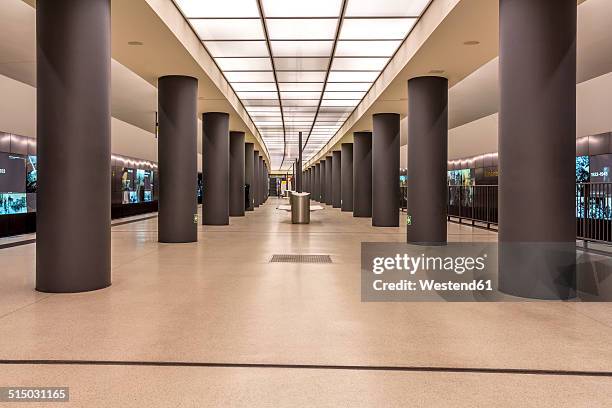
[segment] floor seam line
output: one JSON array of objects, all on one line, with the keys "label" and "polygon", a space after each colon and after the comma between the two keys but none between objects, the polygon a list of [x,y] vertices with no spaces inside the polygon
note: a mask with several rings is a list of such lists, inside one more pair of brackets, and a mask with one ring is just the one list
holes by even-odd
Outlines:
[{"label": "floor seam line", "polygon": [[123,267],[132,263],[154,252],[159,250],[159,248],[154,248],[156,249],[151,249],[151,250],[141,255],[136,257],[125,263],[120,265],[117,265],[111,268],[111,272],[117,269],[118,268]]},{"label": "floor seam line", "polygon": [[413,366],[379,366],[357,365],[332,365],[261,363],[223,363],[176,361],[145,361],[95,360],[57,360],[43,359],[39,360],[15,359],[0,359],[0,365],[64,365],[131,366],[180,367],[227,368],[249,368],[325,370],[370,371],[430,372],[447,373],[499,374],[520,375],[572,376],[599,377],[612,377],[612,371],[592,371],[570,370],[538,369],[459,367]]},{"label": "floor seam line", "polygon": [[[579,314],[588,319],[598,323],[602,325],[608,329],[612,329],[612,326],[583,312],[579,310],[571,308],[572,307],[568,304],[564,304],[565,307]],[[580,303],[589,303],[587,302],[577,302]]]},{"label": "floor seam line", "polygon": [[12,311],[0,316],[0,320],[11,315],[31,306],[36,304],[51,297],[55,295],[55,293],[52,293],[26,305],[20,307]]}]

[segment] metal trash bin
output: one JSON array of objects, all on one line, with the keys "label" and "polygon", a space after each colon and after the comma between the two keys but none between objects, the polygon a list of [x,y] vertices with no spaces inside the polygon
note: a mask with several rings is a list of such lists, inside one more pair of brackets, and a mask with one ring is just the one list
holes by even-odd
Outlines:
[{"label": "metal trash bin", "polygon": [[310,224],[310,193],[302,193],[290,192],[290,198],[291,212],[292,224]]}]

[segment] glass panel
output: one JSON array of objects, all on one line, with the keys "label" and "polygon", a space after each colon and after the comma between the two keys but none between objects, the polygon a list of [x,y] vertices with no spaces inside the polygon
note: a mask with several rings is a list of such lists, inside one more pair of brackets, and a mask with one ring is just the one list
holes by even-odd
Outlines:
[{"label": "glass panel", "polygon": [[283,107],[288,106],[286,107],[293,106],[314,106],[314,107],[318,106],[318,100],[283,100]]},{"label": "glass panel", "polygon": [[283,126],[283,122],[280,120],[271,120],[267,121],[255,121],[255,125],[258,127],[265,128],[263,127],[270,126]]},{"label": "glass panel", "polygon": [[363,98],[365,94],[366,93],[362,91],[360,92],[325,92],[324,97],[324,99],[357,99],[359,100]]},{"label": "glass panel", "polygon": [[268,32],[271,40],[290,39],[325,39],[334,40],[335,34],[337,24],[337,20],[331,19],[267,19],[266,22],[268,28]]},{"label": "glass panel", "polygon": [[321,106],[330,107],[353,107],[358,105],[359,101],[360,100],[325,100],[321,101]]},{"label": "glass panel", "polygon": [[280,108],[277,106],[261,106],[257,107],[253,106],[251,107],[246,107],[246,109],[249,113],[256,112],[275,112],[280,113]]},{"label": "glass panel", "polygon": [[384,57],[382,58],[334,58],[332,65],[332,70],[354,70],[358,71],[363,70],[374,70],[381,71],[385,66],[389,60],[389,58]]},{"label": "glass panel", "polygon": [[[255,121],[276,120],[282,120],[280,115],[279,113],[263,112],[255,112],[250,115],[253,120]],[[265,115],[265,113],[270,113],[270,115]]]},{"label": "glass panel", "polygon": [[286,91],[316,91],[320,92],[323,88],[323,83],[279,83],[279,88],[281,92]]},{"label": "glass panel", "polygon": [[416,22],[417,18],[393,19],[388,18],[384,19],[348,19],[344,20],[339,39],[392,39],[403,40]]},{"label": "glass panel", "polygon": [[285,125],[290,128],[299,127],[309,127],[312,123],[312,121],[300,121],[294,120],[296,121],[291,121],[285,120]]},{"label": "glass panel", "polygon": [[235,82],[274,82],[274,77],[272,71],[266,71],[262,72],[225,72],[226,78],[230,83]]},{"label": "glass panel", "polygon": [[174,0],[186,17],[259,17],[259,13],[256,0],[234,0],[230,1],[208,0]]},{"label": "glass panel", "polygon": [[321,118],[329,117],[332,118],[338,118],[345,117],[349,114],[348,113],[343,111],[320,111],[318,116]]},{"label": "glass panel", "polygon": [[322,106],[320,110],[320,113],[333,112],[345,112],[349,113],[352,112],[354,108],[352,107],[328,107]]},{"label": "glass panel", "polygon": [[204,43],[210,54],[214,57],[265,57],[269,56],[265,41],[228,41],[230,42],[222,41],[205,41]]},{"label": "glass panel", "polygon": [[370,0],[349,0],[345,15],[349,17],[357,16],[361,17],[378,16],[399,16],[416,17],[420,16],[431,0],[378,0],[374,1]]},{"label": "glass panel", "polygon": [[277,90],[275,82],[248,83],[244,83],[232,83],[232,87],[236,92],[243,91],[267,91],[271,92]]},{"label": "glass panel", "polygon": [[274,59],[276,70],[292,70],[296,71],[301,70],[327,70],[329,63],[329,58],[316,57],[318,58],[276,58]]},{"label": "glass panel", "polygon": [[192,19],[190,22],[201,40],[265,40],[262,24],[260,20],[247,20],[225,19],[215,20],[207,19],[203,20],[199,19]]},{"label": "glass panel", "polygon": [[325,72],[314,72],[296,71],[291,72],[277,72],[277,78],[279,82],[295,82],[299,83],[308,82],[323,82],[325,79]]},{"label": "glass panel", "polygon": [[336,56],[356,56],[389,57],[393,55],[401,43],[401,41],[338,41],[336,52]]},{"label": "glass panel", "polygon": [[216,58],[215,61],[221,70],[226,71],[242,71],[263,70],[267,70],[272,71],[272,66],[270,60],[267,56],[263,58]]},{"label": "glass panel", "polygon": [[272,52],[275,57],[280,57],[284,56],[289,57],[314,56],[330,56],[333,43],[333,41],[271,41]]},{"label": "glass panel", "polygon": [[267,17],[339,17],[341,9],[341,0],[309,0],[305,1],[277,0],[263,0],[263,8]]},{"label": "glass panel", "polygon": [[321,93],[319,92],[282,92],[281,90],[281,98],[284,99],[316,99],[316,100],[320,99]]},{"label": "glass panel", "polygon": [[326,87],[326,91],[367,91],[371,87],[372,83],[328,83]]},{"label": "glass panel", "polygon": [[255,121],[256,126],[259,128],[259,127],[263,128],[269,126],[282,126],[282,121]]},{"label": "glass panel", "polygon": [[278,96],[277,92],[237,92],[238,97],[241,99],[273,99],[278,98]]},{"label": "glass panel", "polygon": [[373,82],[378,76],[380,72],[371,72],[349,71],[331,71],[329,77],[328,82]]},{"label": "glass panel", "polygon": [[[266,107],[279,106],[279,101],[277,100],[270,100],[272,99],[264,100],[248,100],[244,99],[242,101],[245,106],[255,106]],[[250,111],[248,108],[246,109]]]},{"label": "glass panel", "polygon": [[309,127],[311,126],[314,120],[314,116],[308,117],[300,117],[294,118],[285,116],[285,123],[291,126],[294,125],[300,125],[304,126]]},{"label": "glass panel", "polygon": [[313,114],[316,112],[316,108],[306,107],[289,107],[283,106],[283,110],[284,114],[301,114],[299,115],[311,113]]}]

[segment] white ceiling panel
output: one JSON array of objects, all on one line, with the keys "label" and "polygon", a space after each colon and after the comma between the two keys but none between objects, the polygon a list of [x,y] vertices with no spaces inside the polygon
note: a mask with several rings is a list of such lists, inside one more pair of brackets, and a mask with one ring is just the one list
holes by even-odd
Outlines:
[{"label": "white ceiling panel", "polygon": [[428,5],[431,0],[378,0],[374,1],[370,0],[349,0],[346,12],[346,17],[419,17]]},{"label": "white ceiling panel", "polygon": [[403,40],[414,25],[417,20],[416,18],[389,18],[385,19],[346,19],[343,23],[339,39],[343,40],[358,39],[366,39],[370,40],[383,39],[390,39]]},{"label": "white ceiling panel", "polygon": [[271,40],[283,40],[287,39],[302,40],[312,40],[316,39],[323,40],[334,40],[337,24],[337,20],[331,19],[267,19],[266,22],[268,28],[268,32]]},{"label": "white ceiling panel", "polygon": [[262,24],[259,20],[229,19],[193,19],[192,25],[200,39],[205,40],[265,40],[265,37]]},{"label": "white ceiling panel", "polygon": [[272,71],[272,65],[269,57],[264,57],[260,58],[216,58],[215,61],[219,67],[223,71],[246,71],[261,70]]},{"label": "white ceiling panel", "polygon": [[229,1],[209,0],[174,0],[182,12],[188,19],[199,18],[232,18],[230,17],[238,18],[251,17],[255,18],[259,17],[259,13],[257,5],[257,0],[233,0]]},{"label": "white ceiling panel", "polygon": [[216,62],[250,115],[269,149],[273,167],[288,169],[298,152],[297,139],[300,130],[309,142],[303,149],[306,161],[331,139],[361,100],[414,26],[431,0],[314,0],[304,1],[282,0],[174,0],[177,5]]},{"label": "white ceiling panel", "polygon": [[342,0],[310,0],[306,1],[284,0],[262,0],[265,14],[266,17],[339,17],[341,8]]},{"label": "white ceiling panel", "polygon": [[210,53],[214,58],[221,57],[267,57],[269,55],[265,41],[205,41],[204,44]]}]

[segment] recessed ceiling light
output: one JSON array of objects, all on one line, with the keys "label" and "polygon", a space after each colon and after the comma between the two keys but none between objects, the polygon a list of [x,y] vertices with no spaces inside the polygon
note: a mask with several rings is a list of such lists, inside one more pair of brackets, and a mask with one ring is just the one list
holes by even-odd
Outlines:
[{"label": "recessed ceiling light", "polygon": [[132,41],[128,42],[128,45],[133,46],[140,46],[144,45],[144,43],[140,41]]},{"label": "recessed ceiling light", "polygon": [[467,46],[472,46],[479,45],[480,43],[480,42],[475,40],[471,40],[469,41],[465,41],[463,44]]},{"label": "recessed ceiling light", "polygon": [[445,70],[438,69],[434,69],[429,71],[430,74],[441,74],[445,73]]}]

